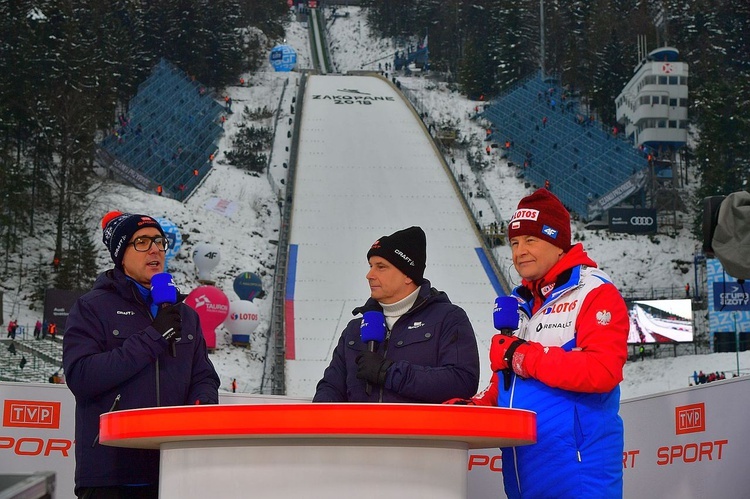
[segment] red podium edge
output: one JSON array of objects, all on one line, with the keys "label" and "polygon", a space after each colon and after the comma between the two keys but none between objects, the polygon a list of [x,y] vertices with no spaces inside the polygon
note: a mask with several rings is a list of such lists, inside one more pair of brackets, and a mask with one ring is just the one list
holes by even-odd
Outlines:
[{"label": "red podium edge", "polygon": [[416,404],[317,403],[313,404],[273,404],[178,406],[126,410],[102,414],[100,418],[100,443],[107,445],[125,447],[158,449],[161,443],[180,441],[205,440],[284,438],[295,439],[324,439],[339,438],[437,440],[466,442],[469,448],[486,448],[533,444],[536,440],[536,414],[530,411],[493,407]]}]

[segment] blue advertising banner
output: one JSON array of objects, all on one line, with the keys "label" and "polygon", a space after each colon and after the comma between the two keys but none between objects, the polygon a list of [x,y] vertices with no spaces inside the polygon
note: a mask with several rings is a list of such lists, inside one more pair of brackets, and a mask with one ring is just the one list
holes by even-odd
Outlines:
[{"label": "blue advertising banner", "polygon": [[750,290],[750,283],[741,284],[734,278],[725,272],[719,260],[715,258],[708,258],[706,262],[706,272],[708,299],[709,329],[710,333],[725,332],[750,332],[750,302],[748,294]]},{"label": "blue advertising banner", "polygon": [[746,311],[750,310],[750,285],[742,286],[739,283],[722,281],[713,283],[714,310],[719,311],[730,311],[739,310]]}]

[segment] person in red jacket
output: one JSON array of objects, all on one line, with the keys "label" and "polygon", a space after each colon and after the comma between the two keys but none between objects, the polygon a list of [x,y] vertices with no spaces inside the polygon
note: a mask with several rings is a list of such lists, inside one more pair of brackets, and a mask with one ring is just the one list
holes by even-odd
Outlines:
[{"label": "person in red jacket", "polygon": [[537,413],[537,444],[503,449],[503,476],[506,495],[510,498],[533,498],[622,497],[623,424],[618,414],[623,367],[627,358],[628,314],[624,300],[610,279],[585,252],[581,244],[571,245],[570,215],[560,201],[548,189],[540,189],[521,200],[508,226],[508,234],[515,268],[523,281],[512,293],[518,302],[519,327],[513,336],[494,335],[489,354],[492,373],[490,386],[469,400],[453,399],[446,402],[453,404],[486,405],[532,410]]}]

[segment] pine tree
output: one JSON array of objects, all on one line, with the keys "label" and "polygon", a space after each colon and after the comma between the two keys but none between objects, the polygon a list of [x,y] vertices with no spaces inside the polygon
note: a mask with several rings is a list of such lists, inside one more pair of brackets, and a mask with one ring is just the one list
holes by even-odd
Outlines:
[{"label": "pine tree", "polygon": [[39,260],[31,270],[32,286],[33,286],[31,298],[36,304],[43,304],[46,291],[50,286],[51,282],[49,268],[49,263],[43,261],[40,254]]},{"label": "pine tree", "polygon": [[56,289],[85,290],[90,289],[96,278],[96,250],[89,233],[87,224],[80,223],[73,225],[70,229],[71,241],[63,256],[58,273],[55,276],[55,285]]}]

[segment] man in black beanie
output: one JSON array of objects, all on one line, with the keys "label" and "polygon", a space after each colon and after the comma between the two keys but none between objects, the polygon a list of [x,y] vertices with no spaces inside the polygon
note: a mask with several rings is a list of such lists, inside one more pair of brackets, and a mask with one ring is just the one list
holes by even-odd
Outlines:
[{"label": "man in black beanie", "polygon": [[419,227],[413,226],[382,237],[373,243],[367,254],[370,269],[367,275],[371,296],[364,305],[353,310],[353,315],[377,313],[378,321],[385,325],[383,341],[362,341],[361,331],[364,326],[362,317],[350,321],[341,336],[330,363],[317,386],[313,402],[359,402],[440,403],[457,394],[474,394],[478,386],[479,374],[479,358],[475,335],[466,313],[459,307],[451,303],[446,294],[433,288],[424,275],[427,257],[425,232]]},{"label": "man in black beanie", "polygon": [[184,296],[177,296],[177,303],[157,305],[151,297],[151,277],[163,272],[168,243],[160,224],[150,216],[110,211],[102,220],[103,240],[115,266],[98,277],[92,290],[78,299],[68,315],[63,343],[63,365],[68,386],[76,398],[75,494],[80,498],[130,498],[149,499],[158,497],[159,450],[130,449],[101,445],[98,440],[100,414],[113,410],[151,407],[218,403],[219,378],[207,354],[206,345],[196,312],[181,302]]}]

